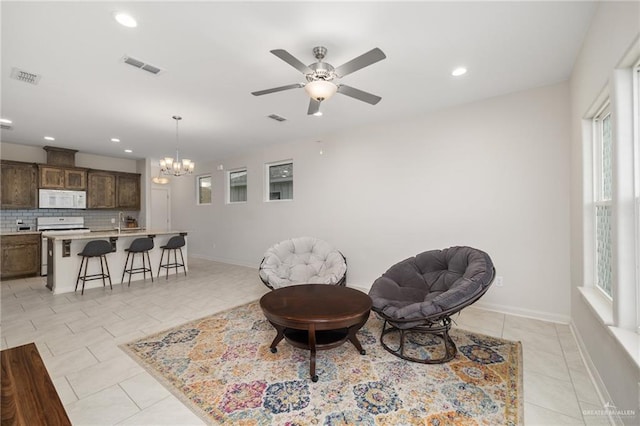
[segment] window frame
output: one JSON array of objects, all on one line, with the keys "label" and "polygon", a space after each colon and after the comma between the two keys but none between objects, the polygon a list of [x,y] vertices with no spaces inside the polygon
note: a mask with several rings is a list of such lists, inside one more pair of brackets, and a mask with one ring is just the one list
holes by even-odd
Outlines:
[{"label": "window frame", "polygon": [[[195,182],[196,190],[196,206],[205,206],[212,205],[213,199],[213,179],[211,173],[207,173],[205,174],[201,174],[196,176]],[[210,178],[210,200],[208,203],[204,202],[205,203],[201,202],[201,188],[203,187],[200,183],[203,178]]]},{"label": "window frame", "polygon": [[640,59],[632,66],[633,104],[633,127],[634,170],[635,226],[635,233],[636,263],[635,267],[636,287],[636,333],[640,335]]},{"label": "window frame", "polygon": [[[247,167],[241,167],[226,171],[225,176],[226,197],[225,204],[242,204],[247,203],[248,197],[248,171]],[[231,201],[231,175],[234,173],[238,173],[243,171],[247,177],[246,185],[245,200],[241,201]]]},{"label": "window frame", "polygon": [[[286,160],[277,161],[275,162],[265,163],[265,167],[264,178],[265,182],[264,189],[264,202],[289,202],[293,201],[295,197],[294,186],[294,175],[293,171],[294,163],[293,159],[288,159]],[[281,166],[282,165],[291,164],[292,171],[291,176],[291,198],[277,199],[271,199],[271,175],[270,173],[271,167]]]},{"label": "window frame", "polygon": [[[599,263],[598,252],[598,225],[597,212],[599,207],[609,207],[610,213],[613,206],[613,202],[612,197],[605,198],[603,188],[603,127],[604,121],[608,118],[610,127],[613,125],[610,98],[608,97],[592,119],[592,196],[593,204],[592,209],[593,225],[592,232],[594,244],[591,255],[593,256],[593,286],[611,303],[613,300],[613,284],[612,279],[609,283],[609,294],[599,281],[598,267]],[[609,252],[613,251],[613,245],[610,240]]]}]

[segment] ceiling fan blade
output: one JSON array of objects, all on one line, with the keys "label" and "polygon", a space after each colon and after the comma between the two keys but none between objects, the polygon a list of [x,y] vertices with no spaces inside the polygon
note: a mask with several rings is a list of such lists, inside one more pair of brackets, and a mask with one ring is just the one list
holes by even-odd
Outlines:
[{"label": "ceiling fan blade", "polygon": [[377,104],[382,98],[373,94],[342,84],[338,85],[337,92],[342,94],[359,100],[373,105]]},{"label": "ceiling fan blade", "polygon": [[300,88],[304,87],[304,84],[300,83],[295,83],[297,84],[292,84],[264,90],[252,92],[253,96],[259,96],[271,93],[287,90],[296,88]]},{"label": "ceiling fan blade", "polygon": [[310,100],[308,111],[308,115],[313,115],[319,112],[320,110],[320,102],[312,98]]},{"label": "ceiling fan blade", "polygon": [[343,77],[358,70],[377,62],[386,58],[386,56],[379,48],[375,48],[367,52],[336,68],[335,69],[335,74],[339,77]]},{"label": "ceiling fan blade", "polygon": [[314,72],[306,65],[285,50],[281,49],[276,49],[270,51],[270,52],[298,70],[304,74],[310,74]]}]

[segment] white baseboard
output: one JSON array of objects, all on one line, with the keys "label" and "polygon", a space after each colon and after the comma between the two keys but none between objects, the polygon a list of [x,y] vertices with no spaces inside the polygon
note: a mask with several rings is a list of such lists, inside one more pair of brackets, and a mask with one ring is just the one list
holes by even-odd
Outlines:
[{"label": "white baseboard", "polygon": [[189,256],[195,258],[212,261],[229,264],[239,266],[247,267],[252,268],[257,270],[260,264],[252,264],[236,261],[238,260],[224,258],[214,257],[209,256],[196,253],[189,253]]},{"label": "white baseboard", "polygon": [[528,309],[489,303],[486,303],[479,301],[472,305],[473,307],[486,310],[512,315],[534,319],[563,324],[569,324],[571,320],[569,315],[565,315],[542,311],[532,310]]},{"label": "white baseboard", "polygon": [[[600,400],[601,406],[604,407],[606,403],[613,401],[607,390],[605,385],[598,372],[592,360],[581,336],[573,321],[570,321],[569,326],[578,346],[581,357]],[[609,411],[609,418],[610,424],[617,425],[624,425],[620,417]]]}]

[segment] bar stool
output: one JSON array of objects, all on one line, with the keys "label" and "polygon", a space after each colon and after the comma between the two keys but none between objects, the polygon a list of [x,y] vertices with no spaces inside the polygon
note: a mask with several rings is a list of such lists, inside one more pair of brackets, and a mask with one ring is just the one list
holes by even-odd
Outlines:
[{"label": "bar stool", "polygon": [[[157,276],[159,277],[161,267],[166,269],[166,279],[168,279],[168,270],[173,267],[176,271],[176,276],[178,273],[178,267],[183,267],[185,276],[187,275],[183,255],[181,248],[185,245],[185,241],[184,236],[181,235],[170,238],[166,245],[161,246],[162,250],[161,256],[160,263]],[[166,264],[163,264],[162,262],[164,254],[167,250],[169,251]],[[177,263],[177,250],[181,251],[180,252],[181,258],[181,263]],[[174,263],[170,263],[171,250],[174,254]]]},{"label": "bar stool", "polygon": [[[112,289],[112,284],[107,260],[105,255],[112,252],[112,247],[110,242],[105,240],[94,240],[87,243],[83,249],[78,255],[83,257],[82,258],[74,291],[77,291],[78,284],[82,279],[82,287],[81,296],[84,292],[85,282],[88,281],[98,279],[102,279],[103,283],[103,287],[106,287],[105,278],[109,279],[110,288]],[[95,274],[87,275],[88,262],[90,258],[94,258],[98,257],[100,260],[101,273]],[[84,263],[84,274],[82,274],[82,269]],[[104,270],[106,266],[107,273],[105,275]]]},{"label": "bar stool", "polygon": [[[127,252],[127,257],[125,263],[125,267],[122,274],[121,283],[122,284],[124,279],[125,273],[129,274],[128,286],[130,287],[131,275],[139,273],[143,273],[144,278],[146,281],[146,272],[150,272],[152,283],[153,281],[153,276],[151,268],[151,263],[149,257],[149,250],[154,248],[153,238],[147,237],[135,239],[125,251]],[[139,252],[142,256],[142,267],[135,268],[133,267],[136,253],[137,255]],[[128,269],[127,267],[131,255],[131,264]],[[145,261],[145,253],[146,255],[146,260],[148,264]]]}]

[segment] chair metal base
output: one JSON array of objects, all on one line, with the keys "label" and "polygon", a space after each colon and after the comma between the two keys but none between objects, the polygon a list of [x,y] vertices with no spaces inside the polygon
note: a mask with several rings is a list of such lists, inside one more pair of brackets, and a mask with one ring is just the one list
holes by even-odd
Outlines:
[{"label": "chair metal base", "polygon": [[[106,257],[103,255],[99,256],[82,256],[81,263],[78,274],[75,287],[74,292],[77,291],[78,285],[81,280],[82,282],[82,286],[81,295],[84,295],[85,282],[93,280],[102,279],[103,283],[103,287],[106,287],[105,277],[109,282],[111,291],[113,289],[109,269]],[[87,275],[88,261],[91,257],[98,257],[100,261],[101,273]],[[81,272],[84,264],[84,274]],[[104,269],[106,268],[107,273],[105,275]]]},{"label": "chair metal base", "polygon": [[[439,320],[439,322],[426,325],[419,325],[411,328],[405,329],[398,328],[385,318],[380,338],[381,345],[389,352],[398,357],[408,361],[426,364],[439,364],[448,362],[454,358],[457,352],[457,347],[449,335],[449,331],[451,327],[451,320],[447,315]],[[407,335],[413,333],[426,333],[438,337],[443,340],[444,346],[444,355],[439,358],[416,358],[405,354],[405,339]],[[399,333],[399,345],[397,349],[391,348],[385,341],[385,336],[391,333]]]},{"label": "chair metal base", "polygon": [[[166,279],[168,279],[168,273],[170,268],[175,268],[175,273],[177,277],[178,273],[178,268],[182,268],[186,277],[187,275],[183,254],[181,248],[163,248],[161,254],[160,264],[158,269],[157,276],[159,279],[161,269],[164,268],[166,269]],[[168,251],[166,262],[166,264],[162,264],[162,262],[164,257],[165,251]],[[181,262],[177,262],[177,251],[180,251]],[[174,257],[174,261],[172,264],[170,260],[171,256],[171,251],[173,251]]]},{"label": "chair metal base", "polygon": [[[151,277],[151,281],[153,282],[153,275],[148,251],[140,252],[136,252],[128,251],[127,256],[125,263],[125,267],[122,274],[121,280],[121,284],[123,284],[124,278],[126,273],[130,274],[129,275],[128,280],[128,285],[130,288],[131,275],[141,273],[143,273],[143,279],[146,280],[146,274],[148,271]],[[135,255],[139,253],[142,255],[142,267],[134,268]],[[131,261],[128,267],[130,255],[131,257]],[[145,253],[146,255],[146,263],[145,260]]]}]

